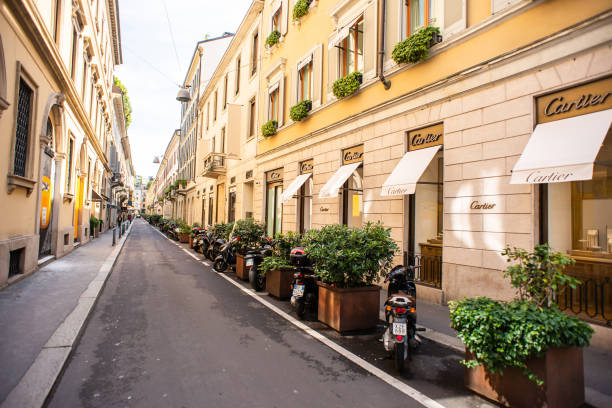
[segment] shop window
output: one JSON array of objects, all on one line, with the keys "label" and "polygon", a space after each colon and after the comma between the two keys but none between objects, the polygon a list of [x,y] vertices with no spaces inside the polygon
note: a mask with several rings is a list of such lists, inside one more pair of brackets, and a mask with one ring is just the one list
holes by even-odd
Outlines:
[{"label": "shop window", "polygon": [[312,91],[311,93],[312,85],[312,74],[313,64],[311,59],[310,62],[303,66],[298,72],[298,102],[306,100],[312,100]]},{"label": "shop window", "polygon": [[311,229],[312,217],[312,198],[313,186],[312,177],[310,177],[302,186],[299,191],[299,195],[298,204],[299,207],[298,212],[299,216],[298,220],[299,232],[303,233]]},{"label": "shop window", "polygon": [[267,236],[272,237],[281,232],[282,230],[282,201],[281,197],[283,189],[283,169],[278,169],[266,172],[266,230]]},{"label": "shop window", "polygon": [[363,211],[363,166],[359,166],[353,173],[344,184],[342,190],[342,223],[351,227],[360,227],[362,223]]},{"label": "shop window", "polygon": [[279,121],[279,99],[280,95],[279,88],[277,85],[269,94],[268,118],[268,120],[274,120]]},{"label": "shop window", "polygon": [[364,22],[363,17],[358,20],[350,27],[348,36],[341,41],[338,46],[339,70],[339,76],[343,77],[354,71],[363,72],[364,68]]}]

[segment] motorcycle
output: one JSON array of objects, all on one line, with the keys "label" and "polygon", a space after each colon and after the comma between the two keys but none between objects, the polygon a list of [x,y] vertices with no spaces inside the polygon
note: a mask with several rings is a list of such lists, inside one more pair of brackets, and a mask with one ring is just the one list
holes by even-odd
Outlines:
[{"label": "motorcycle", "polygon": [[197,252],[202,253],[202,248],[205,243],[205,238],[207,233],[204,229],[200,228],[194,228],[192,231],[194,235],[193,237],[192,248]]},{"label": "motorcycle", "polygon": [[222,246],[220,250],[220,254],[216,256],[214,261],[213,268],[216,272],[222,273],[230,266],[235,267],[236,261],[235,245],[238,240],[237,238],[233,238]]},{"label": "motorcycle", "polygon": [[179,239],[179,234],[181,230],[181,229],[176,223],[172,222],[171,221],[168,225],[167,232],[168,237],[176,241],[180,240]]},{"label": "motorcycle", "polygon": [[410,358],[411,353],[420,345],[416,332],[425,330],[416,327],[417,316],[416,311],[416,287],[414,281],[415,266],[396,266],[387,275],[384,281],[389,283],[387,293],[387,299],[385,303],[385,312],[386,328],[382,338],[385,350],[392,353],[395,367],[401,374],[404,370],[406,359]]},{"label": "motorcycle", "polygon": [[226,240],[222,238],[221,233],[218,228],[215,228],[209,236],[208,245],[205,250],[204,254],[210,261],[214,261],[219,254],[222,247],[226,244]]},{"label": "motorcycle", "polygon": [[292,286],[292,294],[290,302],[295,309],[299,319],[304,319],[307,310],[316,314],[318,306],[318,295],[317,278],[314,272],[311,259],[302,247],[298,247],[291,250],[290,257],[290,262],[296,269]]},{"label": "motorcycle", "polygon": [[262,245],[260,249],[248,252],[245,258],[246,267],[249,268],[249,281],[251,285],[256,291],[260,291],[264,290],[266,283],[266,276],[259,271],[259,266],[265,257],[272,255],[272,251],[271,240],[267,237],[262,240]]}]

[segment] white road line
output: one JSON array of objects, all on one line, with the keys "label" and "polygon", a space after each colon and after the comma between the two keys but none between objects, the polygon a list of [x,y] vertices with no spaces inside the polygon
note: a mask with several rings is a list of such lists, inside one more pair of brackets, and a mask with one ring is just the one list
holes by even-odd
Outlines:
[{"label": "white road line", "polygon": [[[327,346],[370,373],[416,401],[429,408],[444,408],[444,406],[417,390],[392,376],[368,362],[324,336],[315,330],[304,324],[252,291],[246,288],[228,276],[222,273],[217,274],[277,314],[315,339]],[[183,248],[181,248],[192,257],[198,259],[192,254]],[[160,232],[166,239],[170,239]]]}]

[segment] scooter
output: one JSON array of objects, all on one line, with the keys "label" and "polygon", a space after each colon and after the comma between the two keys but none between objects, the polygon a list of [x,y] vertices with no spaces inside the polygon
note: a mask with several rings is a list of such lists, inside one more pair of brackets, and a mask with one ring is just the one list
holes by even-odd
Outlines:
[{"label": "scooter", "polygon": [[295,309],[299,319],[304,319],[307,310],[316,314],[318,306],[318,295],[317,278],[314,272],[311,259],[302,247],[298,247],[291,250],[290,257],[291,264],[297,268],[294,274],[294,279],[292,285],[292,294],[290,302]]},{"label": "scooter", "polygon": [[262,262],[264,258],[272,255],[272,251],[271,240],[267,237],[262,240],[262,246],[259,250],[249,251],[245,257],[245,263],[247,268],[249,268],[249,281],[252,287],[257,291],[263,291],[266,285],[266,276],[259,271],[259,266]]},{"label": "scooter", "polygon": [[204,253],[209,260],[214,261],[219,254],[222,247],[226,244],[226,240],[221,237],[221,234],[217,227],[215,228],[210,235],[208,245]]},{"label": "scooter", "polygon": [[222,273],[230,266],[235,266],[236,262],[235,249],[235,245],[238,240],[237,238],[234,238],[224,244],[220,251],[220,254],[216,256],[214,261],[213,268],[216,272]]},{"label": "scooter", "polygon": [[416,333],[418,331],[424,331],[424,328],[418,329],[416,326],[417,317],[416,310],[416,287],[414,283],[415,266],[396,266],[387,275],[384,281],[389,283],[387,293],[388,297],[385,303],[385,312],[386,328],[382,340],[386,351],[391,352],[393,357],[395,369],[403,373],[405,366],[405,362],[410,356],[412,351],[419,347],[420,342]]}]

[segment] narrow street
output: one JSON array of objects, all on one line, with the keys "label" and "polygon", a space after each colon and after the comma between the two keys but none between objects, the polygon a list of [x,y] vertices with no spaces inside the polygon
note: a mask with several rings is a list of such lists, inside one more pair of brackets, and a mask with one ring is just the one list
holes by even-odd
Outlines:
[{"label": "narrow street", "polygon": [[316,407],[320,406],[333,407],[411,407],[420,406],[417,402],[354,364],[264,307],[201,263],[188,256],[146,223],[137,221],[88,323],[77,347],[48,405],[52,407],[100,407],[123,406],[156,407]]}]

